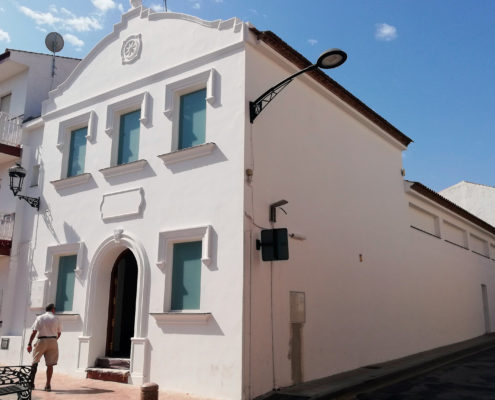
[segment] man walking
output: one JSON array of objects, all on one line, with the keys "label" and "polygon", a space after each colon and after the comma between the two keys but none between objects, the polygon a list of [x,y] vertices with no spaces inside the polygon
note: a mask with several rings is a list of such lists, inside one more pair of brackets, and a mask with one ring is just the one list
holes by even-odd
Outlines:
[{"label": "man walking", "polygon": [[[32,387],[34,390],[34,380],[37,370],[38,364],[42,356],[44,356],[47,368],[46,373],[47,378],[45,387],[45,391],[51,391],[51,380],[53,373],[53,366],[57,364],[59,354],[57,341],[61,334],[61,324],[59,320],[55,315],[55,305],[52,303],[46,306],[46,313],[37,317],[33,325],[31,334],[27,348],[29,354],[33,349],[33,358],[31,376]],[[38,332],[38,339],[32,348],[32,342]]]}]

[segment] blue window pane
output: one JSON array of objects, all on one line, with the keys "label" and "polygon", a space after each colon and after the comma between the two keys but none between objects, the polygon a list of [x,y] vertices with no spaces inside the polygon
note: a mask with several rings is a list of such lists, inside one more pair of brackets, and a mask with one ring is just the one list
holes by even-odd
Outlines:
[{"label": "blue window pane", "polygon": [[84,173],[85,156],[86,150],[86,145],[87,127],[85,127],[71,132],[68,169],[67,173],[67,177],[75,176]]},{"label": "blue window pane", "polygon": [[198,145],[205,143],[206,110],[206,88],[198,91],[181,96],[180,103],[179,132],[179,149],[182,149]]},{"label": "blue window pane", "polygon": [[178,243],[173,245],[173,261],[172,284],[172,295],[171,310],[200,309],[201,272],[201,264],[202,244],[201,240],[196,242]]},{"label": "blue window pane", "polygon": [[56,297],[55,306],[58,311],[72,311],[75,277],[75,272],[77,256],[75,255],[68,256],[64,256],[60,257],[58,275]]},{"label": "blue window pane", "polygon": [[118,154],[118,165],[127,163],[138,160],[139,143],[140,125],[140,117],[141,111],[137,109],[136,111],[122,115],[120,118],[120,128]]}]

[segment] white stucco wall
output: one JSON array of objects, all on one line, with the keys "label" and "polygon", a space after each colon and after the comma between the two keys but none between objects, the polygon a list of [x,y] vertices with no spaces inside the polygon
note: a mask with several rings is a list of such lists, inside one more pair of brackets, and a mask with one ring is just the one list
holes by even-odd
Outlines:
[{"label": "white stucco wall", "polygon": [[438,192],[443,196],[478,217],[495,226],[495,211],[493,205],[495,202],[495,187],[463,181]]},{"label": "white stucco wall", "polygon": [[28,70],[24,70],[26,71],[21,72],[15,76],[7,80],[0,83],[0,96],[2,97],[6,95],[11,94],[10,110],[9,113],[10,115],[15,116],[23,115],[25,111],[25,107],[26,101],[27,96]]},{"label": "white stucco wall", "polygon": [[[243,34],[235,19],[221,27],[169,13],[166,19],[151,20],[131,10],[110,40],[104,39],[66,82],[44,105],[45,123],[42,141],[37,146],[34,132],[32,145],[41,155],[41,182],[42,200],[40,214],[33,221],[32,254],[33,280],[47,280],[49,285],[43,303],[54,300],[56,274],[45,273],[50,264],[47,254],[49,247],[82,242],[81,271],[75,282],[73,312],[79,315],[75,318],[63,317],[64,331],[60,340],[61,356],[57,370],[72,374],[84,374],[84,368],[93,364],[96,356],[103,356],[108,304],[109,274],[117,256],[129,244],[138,259],[141,313],[136,319],[135,335],[137,339],[131,358],[131,381],[135,384],[150,380],[159,383],[161,388],[229,399],[241,398],[242,359],[243,189],[244,139],[244,94],[242,89],[244,69]],[[174,322],[163,322],[147,313],[164,313],[170,293],[166,281],[171,279],[170,267],[162,263],[160,232],[211,226],[210,245],[211,263],[202,267],[200,312],[211,312],[211,319],[205,324],[188,322],[187,316]],[[213,70],[215,75],[213,84],[214,100],[207,103],[206,120],[206,141],[217,145],[210,155],[167,165],[157,156],[173,151],[174,113],[164,115],[166,86]],[[111,166],[112,136],[106,133],[108,106],[139,94],[147,91],[149,112],[147,121],[140,126],[139,158],[147,161],[142,171],[105,178],[100,170]],[[95,130],[86,147],[85,171],[91,174],[88,182],[57,190],[51,182],[63,178],[62,160],[68,146],[58,148],[60,124],[89,112],[94,112]],[[109,195],[120,192],[120,206],[134,208],[122,192],[138,188],[142,201],[136,215],[103,220]],[[142,40],[141,57],[130,65],[122,65],[120,50],[126,37],[140,33]],[[39,310],[29,309],[25,325],[29,328]],[[122,229],[122,239],[115,239],[114,232]],[[26,220],[24,229],[30,229]]]},{"label": "white stucco wall", "polygon": [[[485,282],[492,297],[495,277],[491,271],[492,261],[466,250],[461,251],[452,245],[410,228],[407,197],[404,192],[401,174],[401,147],[385,140],[368,126],[353,118],[336,99],[318,89],[306,78],[298,78],[269,105],[251,126],[246,125],[246,167],[253,169],[252,183],[246,185],[246,240],[251,243],[245,261],[248,267],[246,293],[250,306],[245,347],[250,357],[247,361],[253,397],[277,387],[291,386],[291,345],[289,315],[289,291],[305,292],[306,320],[302,329],[302,375],[305,382],[359,367],[392,359],[481,335],[484,331],[480,285]],[[288,215],[278,210],[276,227],[287,227],[290,232],[305,235],[306,241],[289,239],[289,261],[262,262],[260,252],[255,250],[255,239],[259,238],[259,226],[269,228],[268,205],[282,199],[289,201],[284,207]],[[247,51],[247,98],[251,100],[295,70],[285,70],[263,55],[255,45]]]},{"label": "white stucco wall", "polygon": [[[31,117],[37,117],[41,115],[41,104],[48,96],[48,92],[54,89],[67,78],[79,62],[79,60],[75,59],[60,57],[56,57],[55,64],[55,74],[52,80],[52,55],[31,53],[16,51],[11,51],[11,59],[16,62],[29,66],[29,70],[26,77],[24,94],[25,96],[25,101],[22,105],[23,114],[25,119]],[[15,113],[12,115],[20,115]]]}]

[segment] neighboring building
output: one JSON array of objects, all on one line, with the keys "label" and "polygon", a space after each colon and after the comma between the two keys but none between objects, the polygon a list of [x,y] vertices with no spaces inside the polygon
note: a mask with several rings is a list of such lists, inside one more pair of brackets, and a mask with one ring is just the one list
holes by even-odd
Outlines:
[{"label": "neighboring building", "polygon": [[439,194],[446,198],[480,218],[495,226],[495,187],[464,181],[458,183],[439,192]]},{"label": "neighboring building", "polygon": [[[22,225],[24,205],[16,201],[9,188],[8,169],[23,158],[23,165],[31,165],[33,160],[39,159],[40,155],[33,153],[23,145],[22,130],[22,122],[41,115],[41,102],[48,98],[48,92],[66,79],[80,60],[62,57],[55,57],[56,72],[52,78],[52,56],[11,49],[7,49],[0,57],[0,322],[0,333],[5,336],[6,330],[1,327],[9,317],[7,313],[13,310],[11,302],[14,293],[19,292],[21,305],[26,303],[26,285],[27,273],[25,264],[18,264],[18,257],[21,250],[19,239],[20,231],[17,227]],[[30,180],[24,184],[28,187],[33,187],[37,185],[36,173],[30,173]],[[23,327],[23,321],[15,328],[10,324],[12,331],[21,334]],[[33,171],[37,171],[38,165],[32,164]],[[21,285],[22,289],[16,286],[16,282]],[[20,312],[21,320],[25,312]],[[16,311],[22,310],[23,306]]]},{"label": "neighboring building", "polygon": [[[23,125],[32,155],[26,166],[39,164],[39,187],[32,193],[42,193],[39,215],[24,203],[25,214],[19,239],[25,249],[19,259],[23,272],[10,310],[19,317],[4,328],[14,345],[0,353],[4,361],[17,363],[22,345],[22,363],[30,362],[23,343],[37,314],[47,302],[54,301],[64,325],[58,371],[83,376],[102,373],[91,369],[100,357],[111,356],[130,360],[128,383],[159,382],[160,388],[228,399],[250,399],[276,388],[319,378],[475,337],[491,331],[495,308],[495,228],[419,184],[402,180],[402,154],[411,140],[319,70],[298,77],[251,125],[248,104],[267,88],[311,63],[271,32],[261,32],[237,19],[209,22],[184,14],[152,12],[138,5],[123,15],[120,23],[77,66],[69,78],[49,94],[40,117]],[[263,262],[255,244],[262,228],[289,228],[289,261]],[[269,220],[270,205],[285,199],[284,213],[277,209],[276,222]],[[20,298],[31,298],[26,311]]]}]

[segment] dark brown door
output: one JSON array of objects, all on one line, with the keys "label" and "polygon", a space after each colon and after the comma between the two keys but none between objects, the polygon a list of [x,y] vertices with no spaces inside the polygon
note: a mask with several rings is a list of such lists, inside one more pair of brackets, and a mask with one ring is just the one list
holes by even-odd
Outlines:
[{"label": "dark brown door", "polygon": [[137,283],[137,273],[138,273],[136,260],[133,254],[130,250],[125,250],[117,259],[112,270],[111,276],[108,319],[106,355],[110,357],[120,357],[127,358],[130,356],[131,340],[134,334],[135,306]]}]

